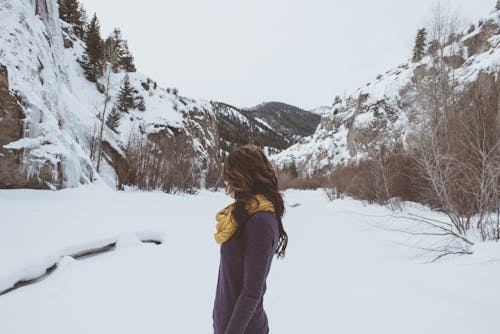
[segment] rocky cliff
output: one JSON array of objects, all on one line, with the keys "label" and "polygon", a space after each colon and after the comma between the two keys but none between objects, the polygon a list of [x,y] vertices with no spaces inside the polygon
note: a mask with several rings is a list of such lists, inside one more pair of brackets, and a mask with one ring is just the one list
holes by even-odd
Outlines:
[{"label": "rocky cliff", "polygon": [[[96,139],[104,106],[104,96],[102,92],[108,83],[103,78],[96,84],[86,80],[78,60],[82,55],[84,48],[83,42],[76,37],[66,23],[59,19],[56,0],[5,0],[0,2],[0,188],[17,188],[21,187],[58,189],[89,183],[101,177],[111,185],[121,187],[125,185],[136,186],[144,183],[142,179],[150,178],[151,171],[139,168],[142,162],[131,156],[134,148],[131,143],[146,145],[150,148],[151,159],[169,159],[189,166],[183,178],[196,186],[203,186],[212,174],[217,174],[218,154],[218,138],[216,118],[210,103],[179,96],[176,91],[160,87],[149,77],[139,72],[130,73],[130,80],[136,93],[144,98],[145,110],[131,110],[120,115],[119,126],[116,133],[105,126],[103,136],[103,159],[101,170],[97,174],[95,161]],[[109,86],[110,96],[116,98],[124,72],[111,73]],[[165,147],[182,147],[182,152],[166,152]],[[177,164],[171,163],[165,173],[175,173]],[[164,183],[160,180],[148,186],[161,188]]]},{"label": "rocky cliff", "polygon": [[[435,68],[432,55],[428,54],[421,61],[415,62],[408,61],[398,67],[377,76],[376,80],[365,85],[343,100],[337,99],[330,111],[322,116],[320,124],[314,134],[301,140],[286,150],[272,157],[275,164],[281,167],[293,165],[301,176],[310,176],[315,173],[329,175],[337,166],[369,158],[378,152],[382,145],[389,149],[397,145],[408,145],[412,133],[419,124],[423,116],[422,104],[418,102],[418,85],[430,78]],[[489,105],[497,105],[497,121],[500,117],[499,95],[500,47],[500,11],[496,11],[465,32],[452,37],[443,51],[443,58],[456,86],[457,100],[461,99],[462,94],[472,85],[476,85],[481,95],[490,97]],[[500,125],[496,129],[500,134]]]}]

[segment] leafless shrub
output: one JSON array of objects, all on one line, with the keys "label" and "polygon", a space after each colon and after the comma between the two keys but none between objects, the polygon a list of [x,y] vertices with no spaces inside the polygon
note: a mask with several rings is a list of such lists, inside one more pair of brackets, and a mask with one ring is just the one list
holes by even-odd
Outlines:
[{"label": "leafless shrub", "polygon": [[98,139],[97,141],[99,127],[97,123],[94,122],[92,128],[91,132],[87,134],[86,138],[85,136],[86,145],[88,149],[89,153],[89,159],[94,162],[96,158],[97,151],[98,145]]},{"label": "leafless shrub", "polygon": [[326,182],[327,178],[319,173],[315,173],[311,176],[306,176],[304,177],[299,175],[295,166],[295,164],[291,164],[280,168],[276,168],[278,175],[278,183],[280,188],[283,189],[293,188],[296,189],[316,189],[325,187]]},{"label": "leafless shrub", "polygon": [[403,151],[402,147],[399,145],[389,150],[382,146],[380,150],[369,159],[337,166],[324,182],[329,187],[335,189],[338,194],[346,194],[355,198],[366,200],[371,203],[386,204],[394,209],[398,209],[398,201],[403,200],[417,201],[417,194],[413,186],[414,181],[412,178],[414,166],[410,156]]},{"label": "leafless shrub", "polygon": [[[436,7],[431,33],[439,45],[425,76],[417,85],[416,104],[422,116],[419,122],[419,129],[414,133],[409,154],[416,168],[412,178],[419,194],[419,201],[428,204],[446,214],[450,222],[437,224],[424,217],[418,217],[422,221],[445,232],[447,236],[452,236],[466,242],[465,246],[472,244],[466,237],[473,228],[479,233],[482,240],[497,239],[499,235],[497,215],[498,211],[500,180],[500,146],[496,120],[498,113],[495,77],[481,73],[475,83],[462,87],[456,80],[453,67],[446,65],[444,47],[454,42],[453,36],[457,36],[458,19],[450,15],[448,10],[443,11],[442,7]],[[454,53],[454,48],[448,47],[446,53]],[[451,252],[441,249],[443,255]],[[461,252],[455,248],[453,252]]]},{"label": "leafless shrub", "polygon": [[[421,201],[437,208],[445,213],[451,221],[451,232],[464,236],[473,228],[477,229],[483,239],[498,239],[498,223],[493,214],[498,211],[500,178],[500,144],[496,120],[498,116],[498,96],[494,77],[485,73],[480,74],[475,82],[464,87],[459,86],[454,74],[454,69],[446,64],[444,51],[445,41],[453,42],[450,36],[458,34],[459,20],[439,5],[434,13],[431,35],[440,43],[440,51],[435,54],[433,61],[424,78],[417,86],[416,104],[422,112],[420,127],[411,143],[410,153],[417,168],[416,178],[421,180],[419,189]],[[454,48],[448,48],[448,52],[452,53]]]},{"label": "leafless shrub", "polygon": [[484,75],[479,77],[477,82],[464,89],[459,100],[450,105],[448,112],[436,118],[436,124],[422,123],[422,129],[413,142],[412,153],[422,178],[426,180],[427,190],[421,193],[427,196],[424,201],[436,205],[448,215],[455,230],[463,236],[473,227],[479,231],[482,239],[498,239],[498,223],[494,213],[498,211],[500,180],[500,143],[496,125],[497,109],[494,91],[495,82],[485,85],[492,77]]},{"label": "leafless shrub", "polygon": [[[413,239],[415,243],[413,247],[423,251],[425,257],[430,258],[430,262],[435,262],[448,255],[458,255],[471,254],[470,246],[474,244],[465,237],[456,232],[454,232],[450,222],[411,213],[407,213],[402,215],[394,214],[390,218],[397,218],[396,227],[383,227],[383,229],[408,235]],[[407,240],[406,245],[411,241]]]},{"label": "leafless shrub", "polygon": [[177,139],[173,137],[169,140],[159,144],[144,135],[136,134],[130,138],[126,150],[126,154],[129,165],[129,183],[141,189],[148,190],[160,190],[172,193],[183,191],[183,192],[196,193],[200,185],[201,169],[196,165],[194,156],[190,155],[189,143],[181,138]]}]

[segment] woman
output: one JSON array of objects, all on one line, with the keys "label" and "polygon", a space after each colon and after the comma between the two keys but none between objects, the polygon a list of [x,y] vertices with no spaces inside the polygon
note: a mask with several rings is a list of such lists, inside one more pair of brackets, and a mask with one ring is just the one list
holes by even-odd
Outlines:
[{"label": "woman", "polygon": [[268,318],[263,308],[263,297],[266,291],[266,280],[274,254],[278,254],[278,258],[284,258],[288,238],[281,221],[284,213],[284,203],[278,187],[276,172],[262,151],[253,145],[245,145],[230,153],[225,159],[223,173],[227,191],[236,201],[216,213],[217,230],[213,237],[220,245],[220,262],[217,287],[213,311],[213,326],[215,334],[269,334]]}]

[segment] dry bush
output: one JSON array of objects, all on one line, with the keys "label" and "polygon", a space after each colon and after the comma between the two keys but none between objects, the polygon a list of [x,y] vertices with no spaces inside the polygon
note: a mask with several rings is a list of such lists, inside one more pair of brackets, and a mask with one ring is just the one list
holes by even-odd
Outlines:
[{"label": "dry bush", "polygon": [[216,189],[220,187],[224,187],[223,181],[222,178],[222,170],[223,166],[219,159],[211,166],[210,166],[206,172],[205,177],[205,185],[207,189],[215,190]]},{"label": "dry bush", "polygon": [[417,182],[414,178],[415,168],[412,158],[403,151],[402,147],[399,145],[389,151],[382,146],[378,154],[369,159],[337,166],[327,176],[315,171],[311,176],[303,177],[298,174],[294,164],[286,165],[278,170],[278,179],[281,188],[315,189],[320,188],[326,188],[335,189],[336,197],[345,194],[360,199],[381,204],[387,204],[392,197],[399,197],[404,200],[417,200],[418,195],[413,184]]},{"label": "dry bush", "polygon": [[402,151],[400,147],[395,148],[388,152],[383,146],[376,156],[371,157],[369,160],[364,160],[336,167],[327,180],[328,187],[335,188],[338,193],[343,193],[353,197],[381,204],[390,204],[390,199],[396,197],[405,200],[417,201],[419,195],[415,189],[415,184],[418,180],[414,179],[414,173],[415,167],[411,157]]},{"label": "dry bush", "polygon": [[130,139],[126,150],[126,154],[129,165],[129,184],[145,190],[160,190],[168,192],[176,192],[180,191],[194,193],[199,187],[202,174],[200,169],[195,164],[195,157],[188,154],[192,151],[187,147],[188,143],[184,140],[175,138],[175,135],[170,141],[159,144],[142,135],[136,135]]},{"label": "dry bush", "polygon": [[422,129],[413,142],[412,154],[418,166],[419,176],[426,181],[421,191],[423,201],[433,204],[448,215],[453,224],[453,228],[463,236],[472,228],[477,228],[483,240],[497,239],[500,233],[498,220],[500,179],[500,140],[497,122],[498,112],[498,96],[495,91],[496,83],[494,77],[484,74],[479,76],[478,80],[464,89],[457,100],[453,104],[449,104],[447,112],[429,116],[429,121],[422,124]]},{"label": "dry bush", "polygon": [[294,163],[280,168],[276,168],[278,176],[278,184],[281,189],[287,189],[291,188],[298,189],[316,189],[320,188],[325,187],[325,182],[327,178],[318,173],[315,173],[311,176],[302,177],[298,174]]},{"label": "dry bush", "polygon": [[[431,34],[440,46],[440,52],[435,53],[424,77],[416,86],[416,106],[421,111],[420,128],[410,142],[411,148],[409,153],[416,167],[413,177],[416,182],[419,195],[419,201],[433,206],[446,214],[450,220],[449,232],[465,237],[472,228],[478,231],[482,240],[499,239],[500,233],[499,195],[500,183],[500,128],[498,124],[499,112],[498,79],[493,75],[480,73],[474,83],[462,86],[456,80],[455,69],[446,62],[443,46],[456,35],[459,20],[448,10],[438,7],[434,12]],[[448,51],[452,54],[460,51],[453,48]]]}]

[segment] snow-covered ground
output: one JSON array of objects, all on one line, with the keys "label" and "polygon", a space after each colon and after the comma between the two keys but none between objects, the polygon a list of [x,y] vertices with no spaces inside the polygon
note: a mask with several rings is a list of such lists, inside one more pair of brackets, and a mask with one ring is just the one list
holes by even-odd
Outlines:
[{"label": "snow-covered ground", "polygon": [[[0,333],[212,333],[212,309],[218,273],[219,247],[212,236],[215,231],[214,213],[232,200],[222,192],[203,191],[196,195],[171,195],[158,192],[116,192],[100,184],[59,191],[0,190],[0,292],[19,280],[40,275],[56,261],[59,267],[44,279],[0,296]],[[349,199],[328,202],[322,191],[287,190],[285,194],[286,211],[284,222],[289,239],[285,260],[273,260],[264,303],[272,333],[426,333],[482,333],[497,333],[500,304],[500,246],[494,242],[473,246],[474,255],[446,258],[436,263],[425,263],[417,250],[406,246],[407,239],[400,234],[381,229],[391,218],[389,209]],[[74,259],[65,255],[108,244],[118,240],[116,249],[93,257]],[[163,239],[162,245],[139,242],[148,239]],[[412,209],[424,214],[430,213],[415,205]]]}]

